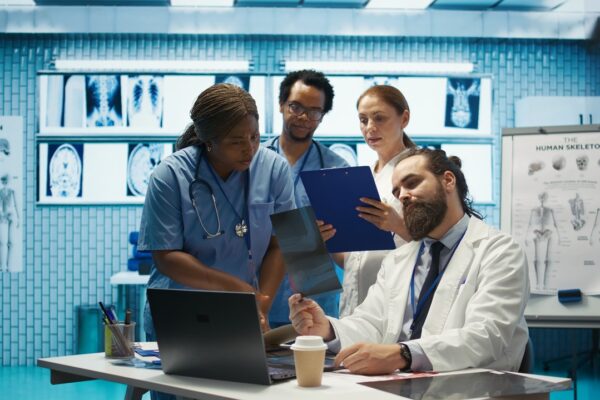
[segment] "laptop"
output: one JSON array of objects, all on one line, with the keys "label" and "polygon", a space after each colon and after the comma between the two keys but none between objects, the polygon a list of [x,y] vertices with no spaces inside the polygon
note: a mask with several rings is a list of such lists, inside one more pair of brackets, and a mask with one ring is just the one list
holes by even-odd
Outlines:
[{"label": "laptop", "polygon": [[[295,378],[295,371],[292,351],[288,350],[266,353],[260,326],[257,305],[254,293],[227,292],[196,290],[155,289],[148,288],[147,293],[155,329],[163,371],[168,374],[268,385],[275,382]],[[332,370],[333,361],[328,357],[325,370]]]}]

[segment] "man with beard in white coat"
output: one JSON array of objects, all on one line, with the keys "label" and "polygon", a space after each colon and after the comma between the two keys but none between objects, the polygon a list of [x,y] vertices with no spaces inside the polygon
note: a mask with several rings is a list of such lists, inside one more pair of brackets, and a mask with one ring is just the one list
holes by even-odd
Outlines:
[{"label": "man with beard in white coat", "polygon": [[320,335],[327,341],[330,349],[338,352],[336,363],[358,374],[384,374],[398,370],[445,371],[479,367],[515,371],[519,369],[528,339],[528,331],[523,315],[529,293],[529,286],[525,254],[521,246],[509,236],[483,223],[479,214],[473,210],[468,195],[468,188],[457,157],[448,158],[443,150],[408,149],[401,155],[392,177],[393,193],[402,203],[406,226],[414,241],[391,252],[384,260],[376,282],[370,289],[365,301],[349,316],[340,320],[326,316],[315,302],[296,294],[289,298],[290,316],[295,330],[301,335]]}]

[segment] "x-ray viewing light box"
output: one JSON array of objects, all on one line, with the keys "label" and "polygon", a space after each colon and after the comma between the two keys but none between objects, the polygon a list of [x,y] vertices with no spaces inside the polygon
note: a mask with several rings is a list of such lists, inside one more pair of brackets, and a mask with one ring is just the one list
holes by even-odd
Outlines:
[{"label": "x-ray viewing light box", "polygon": [[109,71],[113,71],[128,72],[132,71],[139,72],[147,71],[158,72],[175,72],[179,71],[186,72],[249,72],[251,69],[251,62],[247,60],[196,60],[192,61],[178,60],[87,60],[65,59],[58,59],[53,62],[54,69],[61,71],[75,71],[79,72],[92,71],[96,72]]},{"label": "x-ray viewing light box", "polygon": [[414,74],[418,75],[455,73],[456,74],[466,74],[474,72],[474,63],[446,63],[424,62],[342,62],[316,61],[286,61],[284,63],[284,71],[287,72],[303,69],[313,69],[321,71],[325,73],[363,73],[386,74]]}]

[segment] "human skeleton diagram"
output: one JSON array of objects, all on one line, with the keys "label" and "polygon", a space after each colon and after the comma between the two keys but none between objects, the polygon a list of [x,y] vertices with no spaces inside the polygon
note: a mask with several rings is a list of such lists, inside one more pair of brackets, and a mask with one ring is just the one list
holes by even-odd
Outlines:
[{"label": "human skeleton diagram", "polygon": [[[547,192],[543,192],[538,195],[540,203],[539,207],[534,207],[531,211],[527,231],[528,237],[533,237],[534,253],[534,257],[533,261],[535,273],[535,289],[547,289],[547,273],[550,262],[549,255],[552,242],[558,243],[560,239],[558,229],[554,215],[554,210],[545,206],[548,196]],[[524,244],[529,245],[528,240],[526,239]],[[555,234],[556,239],[552,240]]]},{"label": "human skeleton diagram", "polygon": [[575,198],[568,200],[573,217],[571,221],[573,228],[576,231],[580,230],[585,225],[584,212],[585,214],[584,207],[584,203],[578,193],[576,193]]},{"label": "human skeleton diagram", "polygon": [[455,88],[449,80],[448,82],[448,91],[453,97],[453,103],[451,111],[451,119],[454,125],[461,128],[467,127],[471,121],[472,115],[469,104],[468,98],[472,95],[479,95],[479,85],[475,80],[467,89],[460,81]]},{"label": "human skeleton diagram", "polygon": [[1,185],[0,192],[0,271],[9,271],[9,266],[13,263],[11,251],[15,237],[15,229],[19,227],[19,215],[15,192],[10,186],[10,178],[9,174],[3,174],[0,178]]},{"label": "human skeleton diagram", "polygon": [[86,77],[87,109],[87,127],[98,127],[121,126],[122,121],[120,82],[117,75],[91,75]]},{"label": "human skeleton diagram", "polygon": [[129,126],[135,127],[158,128],[162,127],[163,107],[163,98],[162,94],[163,80],[162,76],[142,75],[137,76],[129,76],[128,112]]},{"label": "human skeleton diagram", "polygon": [[52,197],[75,197],[79,196],[81,184],[82,161],[76,149],[71,144],[62,144],[57,148],[52,157],[49,164],[49,172],[50,190]]}]

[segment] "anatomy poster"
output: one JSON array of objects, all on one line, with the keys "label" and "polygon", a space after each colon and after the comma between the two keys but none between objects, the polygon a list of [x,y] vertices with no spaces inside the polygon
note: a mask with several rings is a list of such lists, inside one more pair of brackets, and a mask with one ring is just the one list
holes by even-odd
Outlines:
[{"label": "anatomy poster", "polygon": [[566,134],[531,135],[515,136],[513,142],[511,227],[513,236],[524,244],[529,264],[529,274],[532,293],[545,294],[555,294],[557,290],[578,288],[587,294],[600,294],[600,133],[571,133]]},{"label": "anatomy poster", "polygon": [[23,189],[24,185],[23,178],[23,119],[19,117],[0,117],[0,237],[0,273],[11,272],[21,272],[23,268],[23,225],[24,218]]}]

